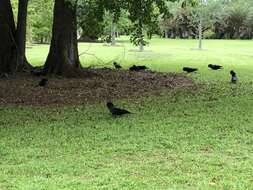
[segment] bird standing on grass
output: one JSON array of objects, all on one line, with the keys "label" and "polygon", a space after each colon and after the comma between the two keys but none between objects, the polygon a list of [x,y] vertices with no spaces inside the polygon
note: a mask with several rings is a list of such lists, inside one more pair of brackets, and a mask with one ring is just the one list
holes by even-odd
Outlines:
[{"label": "bird standing on grass", "polygon": [[108,101],[106,105],[109,110],[113,116],[118,116],[126,114],[129,114],[132,113],[124,109],[117,108],[112,104],[114,103],[109,102]]},{"label": "bird standing on grass", "polygon": [[231,83],[235,84],[236,83],[238,79],[236,73],[232,70],[230,71],[231,77]]},{"label": "bird standing on grass", "polygon": [[222,68],[222,67],[223,66],[210,64],[207,66],[213,70],[218,70]]},{"label": "bird standing on grass", "polygon": [[41,80],[38,85],[38,86],[43,87],[47,86],[48,82],[48,79],[45,78],[41,79]]},{"label": "bird standing on grass", "polygon": [[197,68],[183,67],[183,71],[187,72],[188,73],[194,72],[198,70]]},{"label": "bird standing on grass", "polygon": [[121,69],[123,67],[121,65],[116,62],[113,62],[114,67],[117,69]]}]

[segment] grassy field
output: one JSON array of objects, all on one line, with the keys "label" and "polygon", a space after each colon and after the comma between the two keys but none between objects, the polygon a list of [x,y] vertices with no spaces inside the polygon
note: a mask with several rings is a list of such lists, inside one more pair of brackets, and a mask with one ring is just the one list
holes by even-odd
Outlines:
[{"label": "grassy field", "polygon": [[[249,72],[253,73],[253,41],[245,40],[246,41],[238,40],[204,40],[203,45],[205,50],[202,51],[194,50],[197,46],[197,40],[172,40],[156,39],[152,40],[149,46],[147,47],[145,52],[134,51],[138,48],[133,47],[127,40],[127,39],[123,37],[119,39],[119,46],[113,47],[108,47],[103,44],[81,43],[79,45],[79,54],[85,53],[79,58],[84,66],[96,65],[111,66],[113,61],[115,60],[122,64],[126,68],[133,64],[144,64],[153,69],[154,70],[165,72],[181,72],[183,66],[190,66],[197,67],[202,71],[196,76],[198,80],[205,81],[225,81],[229,76],[228,72],[232,69],[235,69],[240,77],[244,81],[252,81],[252,76]],[[27,49],[28,59],[30,61],[35,65],[42,65],[46,59],[48,53],[49,47],[48,45],[34,45]],[[209,72],[207,66],[209,64],[222,64],[225,68],[223,72]]]},{"label": "grassy field", "polygon": [[[193,40],[166,40],[156,39],[152,41],[150,46],[142,53],[134,51],[132,46],[122,39],[120,47],[107,47],[100,44],[80,44],[80,53],[87,51],[90,55],[81,56],[83,65],[111,65],[112,60],[116,60],[126,67],[132,64],[145,64],[153,70],[168,72],[181,72],[182,66],[192,66],[201,69],[198,73],[191,75],[202,86],[199,91],[178,90],[165,96],[157,97],[144,97],[140,99],[133,99],[115,100],[115,103],[124,107],[135,113],[131,115],[119,118],[112,118],[103,104],[93,104],[62,108],[0,107],[0,190],[49,190],[114,189],[137,190],[141,189],[192,190],[253,190],[253,86],[252,82],[253,70],[253,41],[220,41],[212,40],[203,42],[206,50],[202,51],[191,50],[198,44]],[[40,65],[45,60],[48,50],[48,46],[35,46],[27,49],[28,59],[36,65]],[[229,84],[230,77],[229,72],[232,68],[237,71],[240,82],[236,85]],[[220,71],[210,71],[207,67],[208,63],[224,65],[224,69]]]}]

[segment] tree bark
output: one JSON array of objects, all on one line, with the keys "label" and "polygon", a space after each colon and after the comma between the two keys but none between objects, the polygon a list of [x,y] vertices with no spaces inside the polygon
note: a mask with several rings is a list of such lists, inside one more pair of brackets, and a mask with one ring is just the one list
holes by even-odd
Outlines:
[{"label": "tree bark", "polygon": [[1,0],[0,11],[0,24],[1,22],[0,32],[0,73],[10,73],[15,72],[16,67],[17,53],[17,47],[14,36],[15,36],[15,27],[12,9],[11,5],[10,0]]},{"label": "tree bark", "polygon": [[27,14],[28,0],[19,0],[18,15],[17,27],[16,32],[15,38],[18,50],[17,67],[18,71],[22,71],[26,69],[30,69],[32,67],[28,62],[25,55],[26,43],[26,34],[27,18]]},{"label": "tree bark", "polygon": [[80,67],[81,68],[78,54],[77,33],[76,9],[76,3],[74,6],[67,1],[63,0],[55,0],[54,13],[53,25],[52,38],[51,42],[50,49],[46,62],[44,66],[45,71],[47,74],[66,75],[70,74],[77,71],[80,71]]},{"label": "tree bark", "polygon": [[13,13],[11,4],[9,0],[2,0],[0,8],[0,21],[1,25],[0,30],[0,68],[0,73],[14,73],[22,70],[25,68],[29,69],[32,67],[27,61],[25,55],[26,30],[26,24],[27,10],[28,0],[19,0],[18,17],[17,29],[16,29],[14,21]]}]

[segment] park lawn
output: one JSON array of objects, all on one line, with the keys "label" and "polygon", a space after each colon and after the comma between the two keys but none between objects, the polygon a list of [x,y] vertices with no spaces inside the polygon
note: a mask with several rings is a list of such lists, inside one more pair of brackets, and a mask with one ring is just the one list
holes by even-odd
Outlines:
[{"label": "park lawn", "polygon": [[[60,108],[32,107],[0,107],[0,190],[35,190],[118,189],[167,189],[176,190],[191,189],[212,190],[219,189],[230,190],[234,189],[239,190],[253,189],[253,88],[252,80],[253,63],[253,41],[220,41],[212,40],[204,42],[206,50],[202,51],[191,50],[197,45],[195,40],[168,40],[154,39],[144,53],[128,51],[135,48],[125,42],[121,47],[106,47],[101,44],[80,44],[80,52],[88,50],[96,56],[86,56],[82,58],[82,65],[98,65],[97,58],[103,60],[103,64],[116,59],[126,68],[132,64],[145,64],[154,70],[166,72],[181,72],[182,66],[191,66],[200,68],[199,72],[191,75],[200,86],[197,91],[183,89],[165,93],[161,96],[145,97],[141,99],[131,99],[115,100],[116,104],[128,109],[135,114],[112,119],[104,104],[99,103]],[[36,65],[42,63],[46,56],[48,46],[34,46],[28,50],[28,59]],[[228,84],[230,68],[237,72],[240,82],[236,85]],[[224,69],[220,71],[211,71],[205,66],[210,63],[224,64]]]},{"label": "park lawn", "polygon": [[[124,37],[119,38],[119,45],[115,47],[109,47],[101,43],[79,43],[79,54],[81,54],[80,59],[83,66],[92,66],[90,65],[105,67],[112,67],[112,62],[117,61],[126,68],[134,64],[140,65],[145,64],[153,70],[164,72],[181,72],[183,66],[188,66],[200,68],[200,72],[194,76],[197,80],[206,82],[215,81],[226,81],[229,77],[229,71],[232,69],[236,70],[243,81],[252,81],[253,65],[253,40],[203,40],[204,51],[195,50],[198,44],[197,40],[180,40],[162,39],[156,38],[152,40],[144,52],[138,52],[136,47],[132,46],[128,41],[126,37]],[[43,65],[46,59],[49,49],[49,45],[31,45],[27,50],[27,57],[30,62],[35,65]],[[220,64],[224,66],[224,70],[219,72],[209,72],[207,65],[210,64]]]}]

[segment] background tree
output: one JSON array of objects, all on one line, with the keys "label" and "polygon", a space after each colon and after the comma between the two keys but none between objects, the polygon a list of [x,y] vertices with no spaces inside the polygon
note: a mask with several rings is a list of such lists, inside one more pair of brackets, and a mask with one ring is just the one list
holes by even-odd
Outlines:
[{"label": "background tree", "polygon": [[[220,1],[212,0],[208,0],[203,8],[202,15],[202,23],[203,37],[211,39],[215,38],[220,39],[252,39],[252,26],[251,24],[253,1],[249,0],[242,1],[240,0],[218,0]],[[167,3],[168,8],[171,14],[170,17],[165,18],[160,21],[159,25],[162,31],[168,33],[163,36],[168,36],[174,38],[197,38],[198,36],[199,13],[200,9],[198,4],[190,3],[195,1],[183,0],[179,0],[179,1]],[[185,34],[181,34],[183,30]],[[198,0],[197,3],[201,1]]]},{"label": "background tree", "polygon": [[81,1],[78,3],[77,12],[78,21],[78,25],[81,29],[81,35],[80,40],[83,41],[97,41],[103,34],[104,25],[103,21],[104,9],[100,2],[93,0],[84,0],[86,1]]},{"label": "background tree", "polygon": [[170,12],[171,13],[166,15],[168,16],[162,18],[159,23],[161,29],[164,34],[165,37],[175,38],[179,37],[180,38],[187,38],[194,37],[197,33],[197,32],[196,28],[197,24],[193,18],[192,8],[189,6],[185,6],[187,5],[183,3],[185,2],[178,1],[176,2],[167,2],[166,6],[167,6]]},{"label": "background tree", "polygon": [[29,35],[31,41],[38,43],[46,43],[50,42],[52,36],[51,31],[52,33],[53,13],[53,8],[54,2],[51,0],[30,0],[29,6],[28,9],[28,24],[29,22],[28,29],[28,37]]},{"label": "background tree", "polygon": [[25,53],[26,47],[26,36],[27,20],[27,16],[28,0],[19,0],[18,16],[17,21],[17,26],[15,38],[16,43],[18,51],[17,65],[16,68],[20,71],[26,68],[30,68],[30,66],[26,59]]},{"label": "background tree", "polygon": [[[153,22],[154,18],[159,16],[159,14],[155,14],[157,13],[155,11],[157,7],[160,11],[164,11],[165,13],[165,1],[161,0],[138,0],[140,1],[129,0],[128,3],[128,7],[127,7],[130,14],[129,18],[134,24],[134,26],[132,34],[130,39],[133,44],[137,46],[139,46],[139,50],[142,51],[144,50],[144,46],[148,45],[147,44],[147,41],[144,40],[144,27],[146,26],[150,26],[155,23]],[[148,31],[151,32],[152,30]]]},{"label": "background tree", "polygon": [[12,6],[9,0],[3,0],[0,9],[0,22],[2,26],[0,29],[0,34],[1,32],[0,39],[1,42],[0,47],[0,73],[14,73],[18,71],[22,71],[24,69],[31,68],[31,67],[26,60],[25,55],[26,30],[26,22],[27,12],[28,0],[20,0],[18,3],[18,7],[17,28],[14,21]]},{"label": "background tree", "polygon": [[111,22],[110,27],[111,25],[111,45],[115,45],[116,43],[116,32],[117,24],[118,24],[121,13],[122,10],[126,8],[126,1],[120,0],[111,0],[109,1],[105,0],[103,1],[105,10],[107,10],[109,13]]},{"label": "background tree", "polygon": [[[128,11],[123,9],[121,12],[121,13],[116,25],[116,37],[119,37],[120,34],[129,35],[131,33],[132,23],[128,17],[129,17],[129,15]],[[104,30],[103,34],[106,35],[111,35],[112,30],[112,19],[113,19],[111,14],[109,13],[111,12],[106,11],[104,17]]]}]

